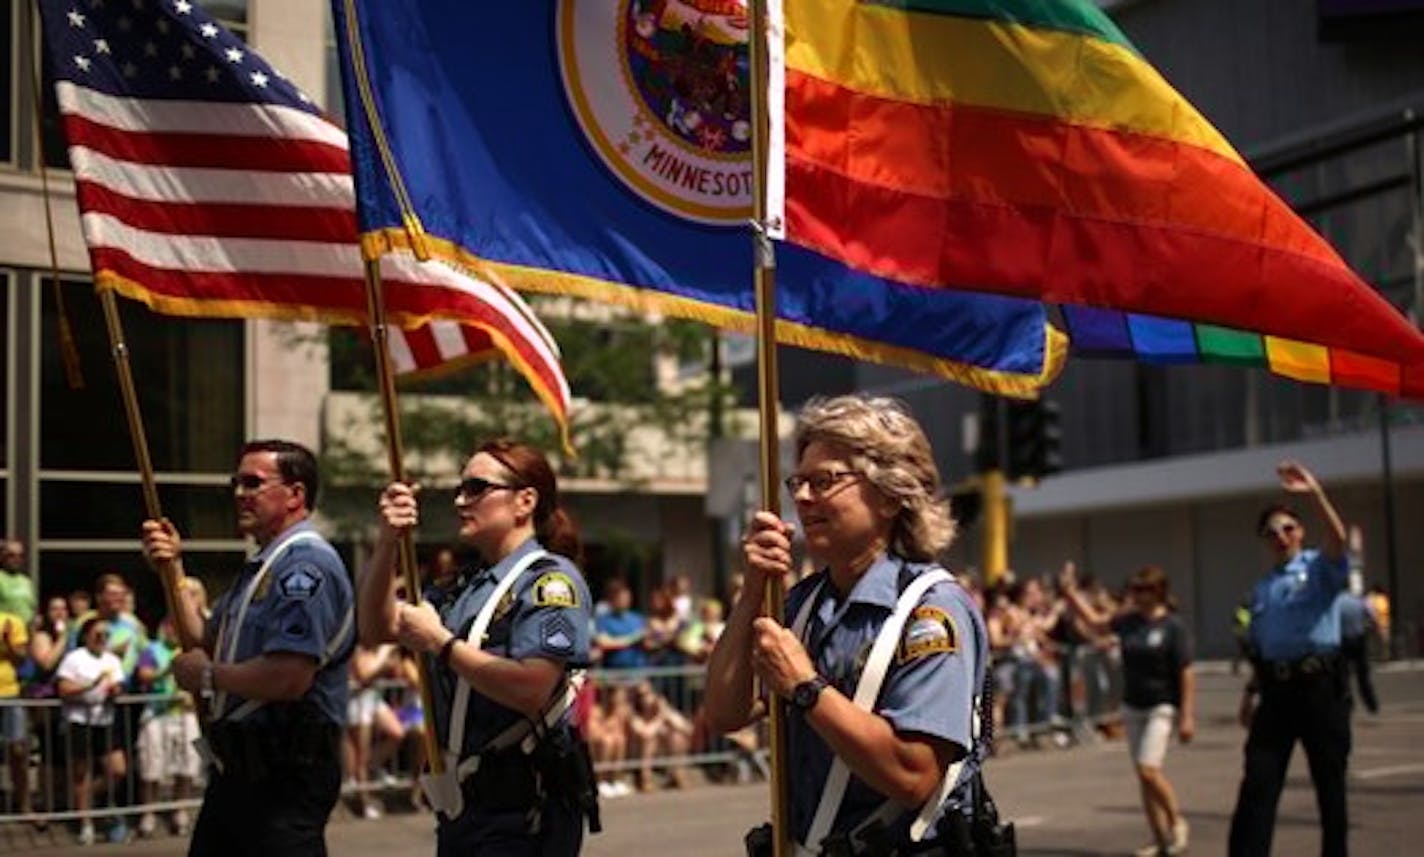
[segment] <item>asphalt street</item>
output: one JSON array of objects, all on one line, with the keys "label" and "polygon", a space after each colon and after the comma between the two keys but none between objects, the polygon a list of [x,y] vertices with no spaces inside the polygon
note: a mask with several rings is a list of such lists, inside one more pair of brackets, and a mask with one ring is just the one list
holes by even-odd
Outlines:
[{"label": "asphalt street", "polygon": [[[1083,857],[1129,854],[1148,839],[1136,787],[1121,741],[1105,741],[1066,748],[1007,752],[990,763],[988,781],[1003,811],[1014,818],[1019,828],[1020,854]],[[1424,837],[1424,675],[1424,667],[1413,665],[1376,676],[1384,708],[1380,717],[1356,716],[1349,788],[1352,852],[1363,856],[1412,854]],[[742,832],[765,818],[768,792],[764,783],[745,786],[701,785],[685,790],[636,795],[604,802],[605,832],[586,841],[586,855],[732,855],[740,853]],[[1243,733],[1233,719],[1241,681],[1217,669],[1201,676],[1199,737],[1192,745],[1172,747],[1165,766],[1192,826],[1192,854],[1222,854],[1240,773]],[[433,854],[432,822],[428,814],[390,814],[377,821],[358,821],[343,813],[328,829],[333,857]],[[1318,854],[1319,843],[1313,792],[1302,753],[1296,751],[1278,815],[1275,851],[1278,855]],[[84,852],[171,857],[186,853],[186,841],[169,837],[121,846],[99,845]],[[75,854],[81,850],[55,833],[41,842],[27,836],[0,837],[0,849],[39,855]]]}]

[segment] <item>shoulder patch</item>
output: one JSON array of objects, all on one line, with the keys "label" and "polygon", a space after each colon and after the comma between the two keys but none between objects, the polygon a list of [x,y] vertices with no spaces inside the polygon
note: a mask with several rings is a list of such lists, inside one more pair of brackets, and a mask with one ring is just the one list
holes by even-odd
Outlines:
[{"label": "shoulder patch", "polygon": [[943,608],[926,604],[915,608],[908,617],[897,653],[897,663],[902,664],[933,654],[957,652],[959,647],[958,632],[952,617]]},{"label": "shoulder patch", "polygon": [[573,580],[566,573],[554,571],[544,574],[536,580],[533,589],[533,601],[535,606],[578,607],[578,590]]},{"label": "shoulder patch", "polygon": [[323,577],[316,567],[308,563],[302,563],[288,570],[284,571],[277,584],[279,591],[284,598],[295,600],[308,600],[317,592],[321,585]]},{"label": "shoulder patch", "polygon": [[566,655],[572,653],[574,645],[574,629],[567,615],[561,613],[547,617],[543,622],[541,628],[541,642],[544,649],[557,654]]}]

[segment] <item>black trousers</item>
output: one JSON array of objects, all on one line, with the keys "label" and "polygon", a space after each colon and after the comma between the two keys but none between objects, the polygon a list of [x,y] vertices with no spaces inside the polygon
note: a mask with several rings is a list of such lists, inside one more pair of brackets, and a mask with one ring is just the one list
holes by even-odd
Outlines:
[{"label": "black trousers", "polygon": [[1277,807],[1292,753],[1298,740],[1304,748],[1315,789],[1322,832],[1321,854],[1325,857],[1344,857],[1347,853],[1346,768],[1351,744],[1350,709],[1346,670],[1338,669],[1265,685],[1246,742],[1244,772],[1230,830],[1229,853],[1233,857],[1266,857],[1270,854]]},{"label": "black trousers", "polygon": [[1367,710],[1373,713],[1378,712],[1378,702],[1372,679],[1368,648],[1368,635],[1363,635],[1352,638],[1341,638],[1341,652],[1355,678],[1360,697]]},{"label": "black trousers", "polygon": [[582,814],[561,801],[551,800],[541,810],[537,831],[532,831],[528,812],[512,811],[489,812],[477,806],[467,806],[466,811],[456,819],[440,822],[437,828],[437,857],[465,857],[470,854],[485,857],[576,857],[581,848],[584,822]]},{"label": "black trousers", "polygon": [[189,857],[326,857],[325,832],[326,824],[340,794],[341,766],[336,741],[307,764],[277,764],[266,777],[256,780],[209,771],[210,778],[190,844]]}]

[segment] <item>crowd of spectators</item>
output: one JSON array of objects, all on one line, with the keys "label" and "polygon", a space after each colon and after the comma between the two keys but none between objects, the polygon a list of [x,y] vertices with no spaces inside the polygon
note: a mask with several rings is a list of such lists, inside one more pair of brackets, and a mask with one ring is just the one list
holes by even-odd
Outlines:
[{"label": "crowd of spectators", "polygon": [[[91,588],[37,602],[22,543],[8,541],[0,560],[0,731],[7,747],[7,814],[26,816],[37,811],[144,805],[192,797],[201,786],[202,766],[192,742],[200,730],[192,701],[176,691],[169,669],[178,644],[167,622],[151,631],[135,614],[133,590],[120,574],[102,573]],[[634,590],[623,577],[606,580],[594,612],[593,678],[579,695],[577,715],[599,773],[599,791],[605,798],[685,784],[690,765],[711,752],[738,760],[728,772],[742,779],[757,767],[763,737],[753,728],[732,736],[711,735],[704,724],[700,671],[724,627],[724,604],[736,602],[741,575],[731,575],[724,600],[694,594],[690,579],[680,574],[646,591],[646,613],[636,608]],[[1018,575],[1010,572],[986,589],[970,574],[961,578],[983,608],[993,651],[995,733],[1023,746],[1068,743],[1094,727],[1111,734],[1121,691],[1120,656],[1115,635],[1094,628],[1071,609],[1056,586],[1062,574]],[[369,796],[422,764],[424,724],[413,657],[394,646],[358,650],[351,662],[351,692],[345,746],[348,791],[356,796],[358,817],[378,818],[382,807]],[[1099,613],[1114,614],[1123,596],[1088,574],[1077,574],[1079,595]],[[161,819],[152,812],[137,814],[137,833],[151,835],[163,824],[181,834],[191,823],[187,811],[178,808]],[[449,550],[440,552],[426,570],[428,579],[451,577],[458,567]],[[107,837],[120,842],[130,835],[125,817],[112,812]],[[59,707],[22,707],[3,703],[14,697],[59,700]],[[80,829],[81,841],[97,838],[91,820]],[[149,695],[119,706],[119,695]]]}]

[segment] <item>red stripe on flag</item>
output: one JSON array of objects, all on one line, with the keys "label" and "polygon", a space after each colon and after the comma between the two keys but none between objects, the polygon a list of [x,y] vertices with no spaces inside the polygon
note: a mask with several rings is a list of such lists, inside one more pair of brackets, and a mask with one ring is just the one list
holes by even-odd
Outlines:
[{"label": "red stripe on flag", "polygon": [[135,132],[106,126],[75,114],[65,114],[63,118],[69,145],[86,147],[118,159],[140,164],[171,167],[213,168],[270,172],[326,172],[346,175],[351,171],[347,149],[312,141],[270,137],[231,136],[212,134]]},{"label": "red stripe on flag", "polygon": [[135,228],[153,232],[177,235],[352,243],[357,239],[358,225],[353,210],[318,206],[280,206],[210,203],[160,202],[136,199],[89,181],[77,180],[76,185],[81,211],[109,214]]},{"label": "red stripe on flag", "polygon": [[445,361],[441,356],[436,345],[432,331],[431,326],[428,324],[415,329],[403,331],[404,337],[414,362],[414,371],[428,370],[439,365]]},{"label": "red stripe on flag", "polygon": [[480,354],[494,348],[493,343],[488,333],[482,329],[467,325],[462,325],[460,329],[467,354]]},{"label": "red stripe on flag", "polygon": [[[91,248],[91,262],[96,273],[106,269],[145,288],[147,301],[161,312],[198,316],[264,315],[270,317],[315,319],[336,316],[354,323],[364,321],[366,310],[365,282],[360,277],[348,278],[291,274],[235,273],[157,268],[144,264],[118,248]],[[394,320],[435,317],[468,319],[498,330],[521,363],[538,378],[536,382],[556,398],[562,398],[564,385],[561,367],[532,344],[510,318],[476,296],[447,287],[409,281],[397,274],[384,278],[388,308]],[[234,313],[234,304],[244,304],[245,313]]]}]

